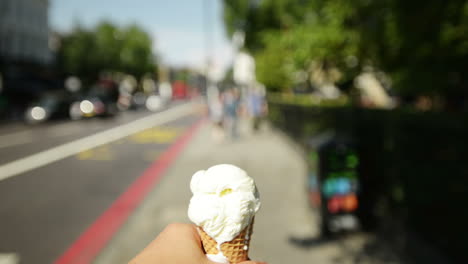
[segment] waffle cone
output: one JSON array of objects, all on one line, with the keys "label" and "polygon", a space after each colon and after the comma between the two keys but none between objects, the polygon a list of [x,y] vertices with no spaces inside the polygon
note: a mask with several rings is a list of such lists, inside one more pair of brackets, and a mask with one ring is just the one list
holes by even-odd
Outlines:
[{"label": "waffle cone", "polygon": [[[238,235],[232,240],[221,244],[221,250],[223,254],[228,260],[229,262],[233,264],[248,260],[248,253],[253,227],[253,219],[252,222]],[[219,253],[217,247],[217,242],[212,238],[201,228],[199,228],[201,238],[204,250],[205,250],[206,254],[211,254],[215,255]]]}]

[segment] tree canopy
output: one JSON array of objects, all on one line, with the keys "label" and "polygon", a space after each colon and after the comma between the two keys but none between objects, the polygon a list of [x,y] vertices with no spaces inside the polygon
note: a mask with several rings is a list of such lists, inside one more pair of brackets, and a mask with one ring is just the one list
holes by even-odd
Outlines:
[{"label": "tree canopy", "polygon": [[224,11],[225,22],[228,34],[240,29],[246,33],[246,48],[255,56],[257,64],[257,78],[271,89],[279,90],[288,88],[298,80],[298,73],[307,72],[310,80],[313,70],[319,68],[327,75],[336,69],[341,74],[329,79],[339,85],[349,83],[366,67],[385,72],[392,77],[394,90],[402,96],[413,96],[424,95],[440,97],[450,100],[468,97],[467,85],[468,73],[468,0],[438,0],[416,1],[394,0],[358,0],[354,1],[340,0],[264,0],[260,1],[248,0],[225,0]]},{"label": "tree canopy", "polygon": [[156,65],[152,48],[152,39],[146,32],[136,25],[131,25],[123,27],[119,27],[109,22],[102,22],[92,29],[86,29],[80,26],[76,26],[72,32],[63,36],[60,50],[58,56],[58,63],[65,72],[69,74],[74,74],[89,80],[96,79],[99,73],[105,71],[116,71],[128,73],[140,77],[146,73],[154,73]]}]

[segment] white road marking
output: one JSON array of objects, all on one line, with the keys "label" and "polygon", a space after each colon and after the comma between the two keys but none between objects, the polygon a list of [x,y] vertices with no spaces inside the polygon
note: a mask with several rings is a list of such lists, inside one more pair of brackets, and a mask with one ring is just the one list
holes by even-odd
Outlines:
[{"label": "white road marking", "polygon": [[126,124],[122,125],[76,140],[52,148],[11,162],[4,165],[0,166],[0,181],[40,167],[65,158],[95,147],[112,142],[143,130],[159,125],[163,124],[194,112],[194,103],[188,103],[139,119]]},{"label": "white road marking", "polygon": [[19,262],[19,256],[17,254],[13,253],[0,253],[0,264],[18,264]]},{"label": "white road marking", "polygon": [[0,136],[0,148],[3,148],[27,143],[32,142],[33,138],[32,132],[30,131],[22,131],[20,132],[19,132],[3,135]]}]

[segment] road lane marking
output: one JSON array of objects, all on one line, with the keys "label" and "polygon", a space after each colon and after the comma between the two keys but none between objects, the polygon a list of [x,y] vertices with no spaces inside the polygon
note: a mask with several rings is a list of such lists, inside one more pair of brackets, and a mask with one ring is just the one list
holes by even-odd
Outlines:
[{"label": "road lane marking", "polygon": [[141,204],[148,194],[158,183],[162,178],[167,169],[171,166],[187,146],[198,129],[201,125],[203,121],[198,121],[188,129],[167,149],[162,153],[160,157],[147,168],[144,173],[140,176],[114,201],[112,205],[97,218],[73,243],[60,257],[53,262],[55,264],[72,264],[93,263],[93,261],[100,252],[108,243],[127,220],[137,207]]},{"label": "road lane marking", "polygon": [[[123,143],[127,139],[134,143],[139,144],[149,144],[153,143],[158,144],[169,144],[175,141],[182,131],[182,128],[178,127],[166,126],[162,126],[160,127],[155,127],[138,132],[124,139],[120,139],[114,142],[114,144],[119,144]],[[86,150],[79,153],[74,156],[79,160],[104,161],[111,161],[115,159],[115,153],[111,149],[111,144],[107,144],[95,148]],[[150,154],[147,153],[143,154],[143,160],[153,162],[160,153],[160,151],[156,151],[157,155],[152,150]]]},{"label": "road lane marking", "polygon": [[161,144],[170,143],[174,141],[179,135],[181,131],[181,128],[169,127],[156,127],[139,132],[130,136],[130,140],[135,143],[140,144],[145,144],[152,143]]},{"label": "road lane marking", "polygon": [[84,160],[103,161],[110,161],[114,160],[115,156],[111,151],[109,145],[104,145],[95,148],[83,151],[77,154],[76,157],[79,160]]},{"label": "road lane marking", "polygon": [[79,153],[86,150],[112,142],[146,129],[172,121],[176,119],[194,112],[194,102],[184,104],[131,122],[76,140],[49,149],[14,161],[0,166],[0,181],[43,166]]},{"label": "road lane marking", "polygon": [[30,131],[21,131],[23,132],[19,132],[3,135],[0,136],[0,148],[10,147],[12,146],[24,144],[32,142],[33,138],[32,132]]}]

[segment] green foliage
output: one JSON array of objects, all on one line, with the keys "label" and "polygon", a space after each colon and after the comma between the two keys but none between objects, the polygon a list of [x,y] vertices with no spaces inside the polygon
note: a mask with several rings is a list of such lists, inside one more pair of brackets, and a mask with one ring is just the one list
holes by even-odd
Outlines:
[{"label": "green foliage", "polygon": [[136,25],[131,25],[120,28],[109,22],[100,22],[93,30],[88,30],[78,26],[70,33],[62,37],[62,43],[58,58],[59,64],[66,73],[77,75],[88,80],[93,80],[97,78],[99,73],[103,71],[118,71],[128,73],[140,77],[146,73],[155,71],[155,63],[152,51],[152,39],[146,32]]},{"label": "green foliage", "polygon": [[[246,46],[255,56],[257,64],[257,78],[269,88],[277,91],[288,89],[295,83],[294,77],[296,73],[301,72],[311,73],[312,63],[320,64],[323,70],[327,71],[333,68],[337,68],[345,72],[349,70],[344,60],[350,56],[355,56],[358,50],[359,37],[355,29],[345,27],[346,20],[354,13],[353,5],[346,1],[324,1],[282,0],[280,1],[261,1],[259,6],[255,8],[248,8],[242,6],[242,12],[236,13],[232,10],[236,7],[228,4],[225,9],[226,21],[229,30],[233,31],[232,20],[233,14],[243,14],[248,22],[244,29],[246,33]],[[255,15],[248,15],[255,12]],[[239,16],[237,19],[242,20]]]},{"label": "green foliage", "polygon": [[295,83],[294,76],[299,72],[312,73],[311,65],[319,65],[324,72],[334,68],[341,72],[341,78],[335,81],[339,84],[352,81],[366,65],[384,71],[392,77],[395,90],[401,95],[415,96],[426,95],[445,98],[447,103],[454,104],[453,100],[458,101],[468,96],[468,54],[468,0],[429,0],[425,1],[385,0],[374,1],[370,0],[278,0],[246,1],[225,0],[225,22],[229,33],[239,29],[246,33],[246,48],[256,57],[258,79],[266,84],[268,88],[278,90]]},{"label": "green foliage", "polygon": [[[466,91],[462,88],[467,85],[466,73],[468,60],[468,49],[464,48],[468,42],[468,26],[467,22],[468,16],[466,10],[468,2],[459,0],[441,1],[431,0],[423,2],[393,1],[388,1],[390,11],[385,12],[386,19],[377,20],[386,36],[393,36],[391,42],[375,45],[375,57],[380,59],[379,64],[383,69],[391,73],[395,78],[395,86],[401,94],[415,95],[422,94],[441,94],[449,100],[454,96],[466,96]],[[370,41],[380,38],[379,34],[370,35]],[[364,27],[363,33],[369,32]]]},{"label": "green foliage", "polygon": [[[292,84],[292,76],[291,72],[293,67],[291,58],[286,55],[290,52],[282,47],[282,43],[275,41],[271,41],[271,45],[268,45],[265,49],[261,51],[256,54],[256,71],[257,79],[265,85],[271,90],[276,91],[280,91],[288,89]],[[266,38],[267,38],[274,35],[267,35]]]}]

